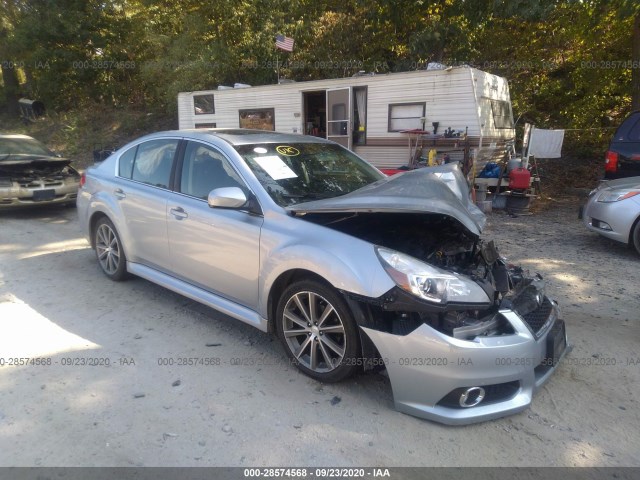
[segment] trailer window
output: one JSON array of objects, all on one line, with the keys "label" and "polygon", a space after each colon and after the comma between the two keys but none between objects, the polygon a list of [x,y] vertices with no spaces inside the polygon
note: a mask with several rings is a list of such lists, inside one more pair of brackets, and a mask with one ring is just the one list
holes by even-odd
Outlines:
[{"label": "trailer window", "polygon": [[194,95],[194,112],[196,115],[205,114],[215,114],[214,94],[207,94],[205,95]]},{"label": "trailer window", "polygon": [[388,132],[396,132],[405,130],[422,129],[425,115],[425,103],[404,103],[400,104],[389,104],[388,121]]},{"label": "trailer window", "polygon": [[247,109],[239,111],[239,127],[242,128],[275,131],[275,115],[274,108],[265,108],[261,109]]},{"label": "trailer window", "polygon": [[514,128],[511,107],[510,102],[499,100],[490,100],[495,128],[500,129],[509,129]]}]

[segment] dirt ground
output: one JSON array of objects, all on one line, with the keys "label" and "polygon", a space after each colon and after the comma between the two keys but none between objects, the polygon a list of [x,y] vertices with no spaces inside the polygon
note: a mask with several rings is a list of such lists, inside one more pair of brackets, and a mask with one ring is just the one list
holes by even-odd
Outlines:
[{"label": "dirt ground", "polygon": [[[525,412],[501,419],[464,427],[449,427],[394,412],[390,384],[383,374],[367,374],[337,385],[322,385],[306,377],[287,364],[283,350],[274,338],[137,277],[122,283],[110,282],[100,271],[93,254],[79,230],[75,209],[43,209],[0,214],[0,356],[5,362],[0,370],[0,466],[591,466],[640,466],[640,406],[640,257],[627,248],[588,232],[577,219],[577,198],[565,198],[537,215],[513,218],[501,213],[491,213],[485,237],[493,237],[509,260],[544,275],[549,281],[549,292],[561,302],[572,351]],[[210,365],[188,365],[188,358],[205,359]],[[38,360],[20,366],[20,357]]]}]

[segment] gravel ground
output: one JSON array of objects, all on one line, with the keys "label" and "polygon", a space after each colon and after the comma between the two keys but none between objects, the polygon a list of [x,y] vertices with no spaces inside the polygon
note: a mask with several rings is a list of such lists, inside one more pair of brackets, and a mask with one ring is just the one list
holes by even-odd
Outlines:
[{"label": "gravel ground", "polygon": [[[48,209],[0,213],[0,356],[6,360],[0,374],[0,466],[537,466],[640,466],[638,419],[640,356],[637,348],[640,337],[640,257],[625,247],[586,231],[577,219],[577,199],[567,197],[540,214],[515,218],[499,213],[491,213],[485,237],[493,237],[509,260],[544,275],[550,282],[549,290],[561,303],[573,349],[527,411],[506,418],[465,427],[449,427],[394,412],[390,386],[384,374],[367,374],[337,385],[321,385],[290,368],[277,341],[267,335],[139,278],[115,284],[101,274],[92,251],[80,233],[74,209]],[[8,358],[38,358],[44,365],[8,366]],[[177,365],[184,358],[208,359],[209,365]]]}]

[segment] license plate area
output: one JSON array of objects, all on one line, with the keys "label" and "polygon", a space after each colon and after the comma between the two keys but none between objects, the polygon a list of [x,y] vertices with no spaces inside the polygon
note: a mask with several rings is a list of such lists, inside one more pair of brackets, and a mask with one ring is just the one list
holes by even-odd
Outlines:
[{"label": "license plate area", "polygon": [[546,340],[546,355],[544,364],[556,366],[565,350],[567,345],[565,324],[564,320],[558,319],[548,333]]},{"label": "license plate area", "polygon": [[55,189],[45,189],[43,190],[37,190],[33,192],[33,201],[37,202],[44,201],[53,200],[55,197]]}]

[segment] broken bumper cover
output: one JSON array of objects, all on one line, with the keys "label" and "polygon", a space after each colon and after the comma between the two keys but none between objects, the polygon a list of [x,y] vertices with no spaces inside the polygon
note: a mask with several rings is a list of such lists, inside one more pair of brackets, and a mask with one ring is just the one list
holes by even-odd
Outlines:
[{"label": "broken bumper cover", "polygon": [[461,340],[446,335],[424,324],[409,334],[404,336],[361,327],[377,348],[387,368],[393,392],[395,406],[398,411],[447,424],[468,424],[497,418],[524,410],[531,404],[533,393],[547,381],[566,351],[566,333],[558,305],[549,299],[551,306],[549,316],[540,330],[534,331],[521,316],[511,310],[503,309],[498,313],[513,326],[515,334],[495,336],[480,336],[472,340]]}]

